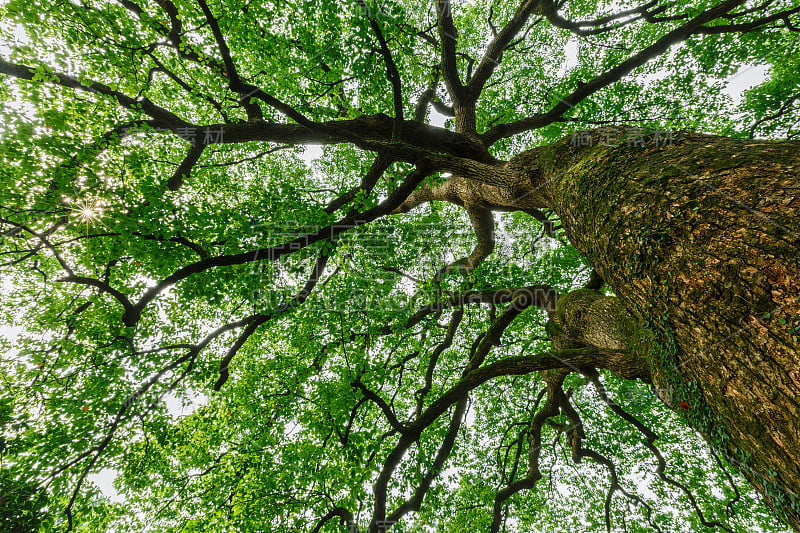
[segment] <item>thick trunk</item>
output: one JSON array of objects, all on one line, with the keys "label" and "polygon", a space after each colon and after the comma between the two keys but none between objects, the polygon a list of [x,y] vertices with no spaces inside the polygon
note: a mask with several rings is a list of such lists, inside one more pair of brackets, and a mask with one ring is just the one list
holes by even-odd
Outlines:
[{"label": "thick trunk", "polygon": [[[546,191],[547,204],[559,214],[571,242],[580,249],[610,286],[637,327],[631,328],[627,322],[595,338],[618,344],[614,336],[629,334],[628,349],[640,351],[663,400],[678,410],[756,486],[780,515],[800,532],[800,292],[800,143],[751,141],[681,133],[661,147],[650,138],[624,137],[606,145],[575,147],[568,137],[555,145],[520,154],[512,163],[536,170],[533,187]],[[590,334],[582,342],[598,343]],[[588,321],[580,312],[577,319]]]}]

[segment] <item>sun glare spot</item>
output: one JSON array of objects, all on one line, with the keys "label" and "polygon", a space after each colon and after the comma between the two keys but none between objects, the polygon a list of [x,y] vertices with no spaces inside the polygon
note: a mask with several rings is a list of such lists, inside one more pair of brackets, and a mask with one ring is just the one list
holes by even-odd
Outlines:
[{"label": "sun glare spot", "polygon": [[79,213],[80,218],[84,220],[91,220],[97,218],[98,212],[94,208],[88,207],[82,209]]},{"label": "sun glare spot", "polygon": [[[69,209],[79,222],[79,223],[89,225],[99,221],[103,213],[104,206],[101,200],[89,199],[84,199],[77,202],[71,207]],[[69,199],[65,199],[65,203],[71,203]]]}]

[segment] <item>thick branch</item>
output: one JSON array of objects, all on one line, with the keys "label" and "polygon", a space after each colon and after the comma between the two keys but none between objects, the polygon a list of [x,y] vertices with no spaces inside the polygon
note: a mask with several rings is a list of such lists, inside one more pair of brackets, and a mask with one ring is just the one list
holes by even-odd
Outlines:
[{"label": "thick branch", "polygon": [[441,300],[421,308],[405,322],[405,327],[412,327],[417,324],[426,316],[453,307],[459,308],[472,303],[481,303],[495,305],[504,305],[516,301],[521,306],[533,306],[550,311],[555,311],[558,292],[549,285],[532,285],[527,287],[495,290],[476,291],[472,290],[457,294],[445,300]]},{"label": "thick branch", "polygon": [[330,520],[336,517],[340,517],[340,524],[347,526],[350,533],[358,533],[358,527],[353,522],[353,514],[345,508],[336,506],[325,515],[320,518],[312,532],[313,533],[319,533],[324,525]]},{"label": "thick branch", "polygon": [[196,139],[189,149],[187,155],[179,166],[175,173],[168,181],[168,188],[173,191],[178,190],[184,181],[187,180],[190,176],[191,171],[202,155],[205,145],[197,140]]},{"label": "thick branch", "polygon": [[464,86],[461,81],[458,72],[456,56],[457,36],[457,31],[452,18],[452,7],[449,0],[436,0],[435,4],[436,8],[438,23],[438,28],[441,44],[441,51],[442,71],[446,87],[454,104],[460,104],[464,96]]},{"label": "thick branch", "polygon": [[229,144],[264,141],[286,144],[329,144],[352,143],[363,149],[373,151],[387,151],[386,155],[394,155],[388,152],[391,147],[406,160],[416,157],[437,157],[443,160],[443,153],[488,164],[497,163],[482,144],[464,135],[413,120],[403,121],[401,126],[400,143],[391,143],[395,120],[391,117],[380,113],[375,115],[365,115],[355,119],[314,123],[307,127],[295,124],[264,122],[229,124],[209,124],[202,127],[218,133],[219,143]]},{"label": "thick branch", "polygon": [[642,19],[651,22],[659,22],[677,20],[687,17],[685,15],[671,16],[658,16],[669,8],[669,4],[657,6],[659,0],[652,0],[641,6],[621,11],[614,14],[587,21],[575,22],[563,18],[558,12],[560,5],[550,0],[542,0],[542,11],[552,25],[563,29],[567,29],[579,36],[587,36],[608,32]]},{"label": "thick branch", "polygon": [[494,217],[489,209],[479,206],[473,206],[467,205],[466,208],[474,231],[476,236],[477,242],[469,256],[463,260],[466,271],[470,272],[476,268],[487,257],[494,251],[495,243]]},{"label": "thick branch", "polygon": [[424,123],[428,112],[428,107],[436,99],[436,89],[438,85],[440,77],[440,68],[437,66],[434,70],[433,76],[429,85],[426,89],[420,96],[415,107],[414,116],[414,120],[420,122]]}]

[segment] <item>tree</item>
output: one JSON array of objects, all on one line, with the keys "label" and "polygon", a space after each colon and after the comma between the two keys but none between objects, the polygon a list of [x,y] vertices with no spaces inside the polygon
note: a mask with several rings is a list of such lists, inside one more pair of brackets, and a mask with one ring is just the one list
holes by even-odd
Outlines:
[{"label": "tree", "polygon": [[[800,7],[789,1],[652,1],[627,9],[600,2],[365,3],[172,0],[63,3],[15,0],[3,6],[0,220],[4,279],[3,321],[22,331],[4,342],[1,479],[5,501],[27,513],[22,527],[51,531],[414,531],[783,530],[776,518],[800,532],[799,215]],[[724,79],[753,66],[767,67],[767,76],[737,104],[725,96]],[[124,501],[111,501],[98,490],[98,472],[112,472]],[[306,147],[321,145],[313,162]],[[183,402],[189,414],[167,409]]]}]

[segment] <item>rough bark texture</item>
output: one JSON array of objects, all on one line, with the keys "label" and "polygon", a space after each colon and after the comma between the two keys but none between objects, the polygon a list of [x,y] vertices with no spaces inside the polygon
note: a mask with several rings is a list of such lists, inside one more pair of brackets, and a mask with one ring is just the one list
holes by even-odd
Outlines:
[{"label": "rough bark texture", "polygon": [[[607,306],[602,317],[568,316],[566,303],[559,303],[559,314],[566,324],[585,329],[581,341],[617,349],[622,344],[643,356],[664,401],[679,411],[750,480],[784,519],[800,532],[800,312],[800,143],[742,140],[680,132],[666,146],[619,140],[610,145],[575,148],[567,137],[555,145],[523,153],[512,162],[536,170],[531,188],[545,191],[546,203],[559,214],[571,242],[581,250],[618,297],[622,305],[601,301],[577,307]],[[624,344],[618,336],[631,335]],[[615,312],[621,322],[613,325]]]},{"label": "rough bark texture", "polygon": [[551,313],[547,326],[547,332],[554,349],[559,350],[593,347],[602,350],[617,351],[620,355],[614,358],[594,361],[590,367],[594,369],[600,368],[608,370],[626,379],[640,379],[652,383],[651,368],[645,351],[640,346],[650,345],[651,335],[647,335],[644,343],[630,340],[636,338],[640,329],[636,321],[618,298],[603,295],[595,290],[580,289],[558,298],[556,313]]}]

